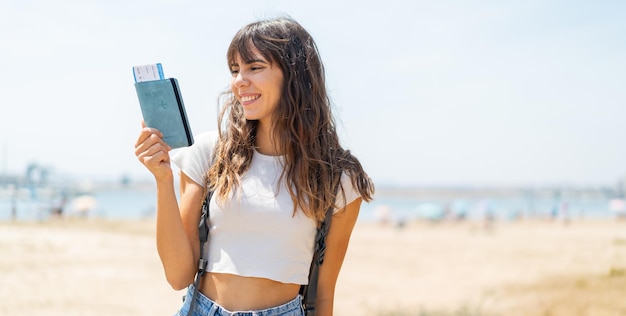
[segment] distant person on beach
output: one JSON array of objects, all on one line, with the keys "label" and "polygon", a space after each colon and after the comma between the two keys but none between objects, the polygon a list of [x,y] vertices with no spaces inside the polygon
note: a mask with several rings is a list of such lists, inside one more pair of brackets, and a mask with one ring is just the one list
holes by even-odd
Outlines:
[{"label": "distant person on beach", "polygon": [[12,220],[16,220],[17,218],[17,200],[15,195],[14,193],[11,197],[11,218]]},{"label": "distant person on beach", "polygon": [[[192,303],[193,283],[201,253],[198,228],[202,204],[209,191],[214,192],[210,201],[210,225],[207,272],[200,283],[194,315],[232,315],[226,311],[247,311],[251,315],[304,315],[299,292],[301,285],[307,284],[317,228],[329,208],[335,210],[326,243],[325,257],[320,269],[316,306],[317,316],[332,315],[335,285],[362,202],[372,200],[374,186],[356,157],[340,145],[325,84],[324,69],[315,43],[310,35],[299,23],[288,17],[259,21],[245,26],[236,33],[227,51],[227,64],[232,75],[230,89],[220,98],[222,107],[217,130],[196,135],[194,145],[180,150],[170,158],[169,147],[162,139],[162,134],[153,128],[143,127],[136,143],[135,153],[139,160],[155,177],[157,188],[156,238],[158,251],[168,282],[176,290],[187,288],[187,295],[183,305],[176,315],[187,315]],[[176,198],[171,161],[180,168],[180,202]]]},{"label": "distant person on beach", "polygon": [[59,199],[55,201],[54,202],[50,210],[51,215],[55,217],[62,217],[66,206],[67,198],[65,193],[62,193]]}]

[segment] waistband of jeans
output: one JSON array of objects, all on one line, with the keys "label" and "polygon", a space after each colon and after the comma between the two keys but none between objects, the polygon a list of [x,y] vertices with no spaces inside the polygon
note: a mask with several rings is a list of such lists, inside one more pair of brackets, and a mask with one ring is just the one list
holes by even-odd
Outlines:
[{"label": "waistband of jeans", "polygon": [[[275,315],[271,312],[282,312],[289,311],[302,306],[302,297],[298,295],[290,301],[281,305],[264,309],[249,311],[231,311],[226,309],[215,302],[209,298],[199,291],[197,299],[198,303],[197,308],[204,309],[209,309],[213,306],[215,306],[220,310],[230,315],[236,315],[240,316],[251,315]],[[188,289],[187,294],[187,299],[191,300],[191,297],[195,288],[193,284],[191,284]]]}]

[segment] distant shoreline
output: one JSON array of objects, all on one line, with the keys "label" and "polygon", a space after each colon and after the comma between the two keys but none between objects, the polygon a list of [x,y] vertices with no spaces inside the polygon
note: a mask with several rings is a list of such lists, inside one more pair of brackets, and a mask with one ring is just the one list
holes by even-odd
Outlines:
[{"label": "distant shoreline", "polygon": [[422,186],[402,187],[385,186],[376,188],[376,197],[422,197],[445,198],[478,198],[482,197],[499,198],[511,198],[516,197],[533,198],[549,198],[553,197],[574,198],[614,198],[624,196],[617,189],[608,187],[594,187],[596,186],[585,187],[563,186],[530,187],[484,186]]}]

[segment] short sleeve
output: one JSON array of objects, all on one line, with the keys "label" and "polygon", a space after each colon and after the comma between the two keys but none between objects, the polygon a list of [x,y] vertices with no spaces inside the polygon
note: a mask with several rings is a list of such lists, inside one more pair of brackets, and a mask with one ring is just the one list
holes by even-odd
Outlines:
[{"label": "short sleeve", "polygon": [[336,200],[337,209],[335,209],[335,213],[342,209],[346,206],[354,201],[361,196],[357,189],[353,185],[352,181],[349,175],[344,171],[341,176],[341,185],[337,195]]},{"label": "short sleeve", "polygon": [[188,147],[181,148],[171,157],[171,161],[186,175],[192,180],[198,184],[204,187],[205,183],[206,175],[208,171],[218,138],[218,131],[211,131],[194,136],[194,144]]}]

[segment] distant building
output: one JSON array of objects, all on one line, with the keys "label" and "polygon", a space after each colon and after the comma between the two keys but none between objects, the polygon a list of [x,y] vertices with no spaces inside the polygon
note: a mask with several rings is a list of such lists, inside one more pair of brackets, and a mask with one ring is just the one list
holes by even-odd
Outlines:
[{"label": "distant building", "polygon": [[17,175],[1,174],[0,175],[0,187],[15,186],[21,185],[21,184],[25,183],[25,181],[24,177],[21,177]]}]

